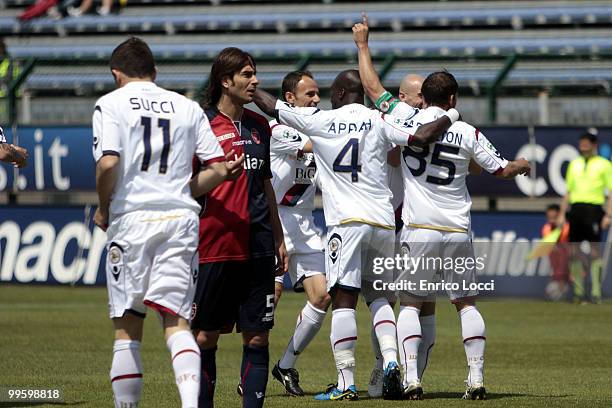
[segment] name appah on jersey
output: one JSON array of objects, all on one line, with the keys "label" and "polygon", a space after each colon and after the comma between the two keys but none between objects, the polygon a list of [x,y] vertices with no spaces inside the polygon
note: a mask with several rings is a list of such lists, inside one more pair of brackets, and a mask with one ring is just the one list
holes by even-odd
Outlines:
[{"label": "name appah on jersey", "polygon": [[138,210],[168,210],[183,208],[199,211],[201,206],[192,198],[189,184],[192,174],[191,164],[194,153],[204,165],[217,161],[226,161],[223,153],[211,130],[209,122],[198,104],[177,93],[165,90],[150,82],[131,82],[99,99],[96,104],[93,116],[93,154],[96,161],[105,155],[119,156],[119,175],[111,198],[110,219],[125,213]]},{"label": "name appah on jersey", "polygon": [[[413,227],[455,232],[468,232],[470,228],[470,219],[471,199],[465,182],[469,171],[469,163],[471,159],[492,175],[504,168],[508,163],[482,133],[472,126],[462,121],[457,121],[434,143],[421,148],[408,146],[402,149],[402,169],[404,177],[405,194],[402,217],[405,224]],[[430,122],[445,114],[445,111],[437,107],[430,107],[421,111],[408,122],[408,131],[414,133],[422,124]]]}]

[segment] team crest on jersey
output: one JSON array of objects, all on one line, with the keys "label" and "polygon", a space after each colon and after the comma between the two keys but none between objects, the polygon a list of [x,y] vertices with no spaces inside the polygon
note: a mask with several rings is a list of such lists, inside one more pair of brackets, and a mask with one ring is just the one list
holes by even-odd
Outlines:
[{"label": "team crest on jersey", "polygon": [[257,144],[260,144],[261,142],[260,136],[257,130],[256,129],[252,129],[251,133],[251,137],[253,141]]},{"label": "team crest on jersey", "polygon": [[298,133],[295,133],[288,130],[285,130],[282,135],[282,137],[290,141],[294,142],[298,142],[302,140]]},{"label": "team crest on jersey", "polygon": [[112,242],[109,247],[108,256],[108,266],[116,282],[117,281],[123,269],[124,265],[124,256],[123,249],[118,243]]},{"label": "team crest on jersey", "polygon": [[342,242],[342,238],[337,234],[334,233],[328,242],[328,254],[333,264],[334,263],[335,263],[339,256],[341,251]]}]

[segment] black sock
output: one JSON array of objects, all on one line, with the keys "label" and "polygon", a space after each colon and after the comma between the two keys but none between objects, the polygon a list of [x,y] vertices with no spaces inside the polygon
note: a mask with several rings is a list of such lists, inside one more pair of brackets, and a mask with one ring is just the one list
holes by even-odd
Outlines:
[{"label": "black sock", "polygon": [[243,355],[241,371],[241,381],[243,389],[243,408],[259,408],[263,407],[268,379],[269,357],[269,347],[243,346]]},{"label": "black sock", "polygon": [[200,392],[198,402],[198,408],[214,408],[214,395],[216,379],[216,356],[217,346],[211,349],[200,349],[201,353],[201,379]]}]

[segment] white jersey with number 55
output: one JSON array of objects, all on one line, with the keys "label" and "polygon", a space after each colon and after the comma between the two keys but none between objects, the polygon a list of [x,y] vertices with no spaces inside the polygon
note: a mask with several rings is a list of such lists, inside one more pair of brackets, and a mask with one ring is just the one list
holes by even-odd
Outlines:
[{"label": "white jersey with number 55", "polygon": [[[470,228],[470,219],[471,199],[465,183],[471,158],[485,170],[493,174],[504,168],[508,163],[482,133],[472,126],[462,121],[456,121],[436,142],[422,148],[406,146],[402,151],[402,164],[405,191],[402,218],[405,225],[416,228],[421,228],[452,232],[468,232]],[[445,114],[445,111],[437,107],[430,107],[421,111],[409,121],[409,132],[414,133],[419,126],[432,121]]]},{"label": "white jersey with number 55", "polygon": [[104,155],[115,155],[120,157],[119,174],[111,200],[110,213],[111,220],[119,215],[138,210],[169,210],[182,208],[199,211],[200,206],[191,196],[189,184],[192,173],[192,159],[194,154],[205,163],[225,160],[223,152],[212,131],[207,118],[198,104],[177,93],[165,90],[150,82],[139,81],[132,82],[98,99],[93,116],[93,154],[96,162]]},{"label": "white jersey with number 55", "polygon": [[387,165],[387,153],[393,147],[393,143],[406,144],[410,136],[402,126],[403,122],[388,116],[381,118],[381,113],[359,104],[350,104],[334,110],[325,111],[315,108],[296,108],[278,100],[276,107],[279,122],[294,128],[309,136],[313,146],[323,198],[323,203],[327,225],[336,225],[357,222],[394,229],[394,215],[390,200],[391,194],[388,184]]}]

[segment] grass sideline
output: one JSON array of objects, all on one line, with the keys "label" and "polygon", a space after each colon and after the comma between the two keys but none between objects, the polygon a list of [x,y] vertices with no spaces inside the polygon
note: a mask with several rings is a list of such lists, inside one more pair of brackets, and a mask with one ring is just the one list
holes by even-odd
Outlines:
[{"label": "grass sideline", "polygon": [[[489,401],[459,401],[467,371],[458,320],[453,308],[446,302],[440,302],[438,308],[438,334],[424,381],[426,400],[415,403],[422,407],[460,407],[473,404],[491,407],[612,407],[612,303],[582,306],[522,300],[481,302],[479,307],[487,325],[487,339],[485,382],[489,395]],[[108,374],[111,362],[112,326],[107,314],[106,289],[4,285],[0,286],[0,385],[32,389],[62,388],[66,407],[112,407],[112,394]],[[153,313],[149,313],[145,327],[143,347],[144,383],[142,407],[180,407],[171,371],[169,355],[162,338],[161,330]],[[321,331],[297,362],[302,386],[310,395],[323,390],[327,383],[334,381],[335,371],[329,344],[329,316]],[[241,339],[235,334],[222,337],[217,357],[218,369],[216,407],[237,407],[241,404],[235,390],[238,381],[241,358]],[[366,392],[372,361],[367,307],[360,302],[358,309],[357,384],[362,400],[346,404],[358,407],[402,407],[413,402],[369,400]],[[271,367],[279,357],[293,330],[297,314],[304,302],[304,296],[287,292],[282,297],[271,337]],[[281,386],[270,376],[265,407],[310,407],[336,403],[313,401],[311,396],[296,399],[286,396]],[[0,407],[19,406],[56,407],[50,404],[12,405],[0,402]]]}]

